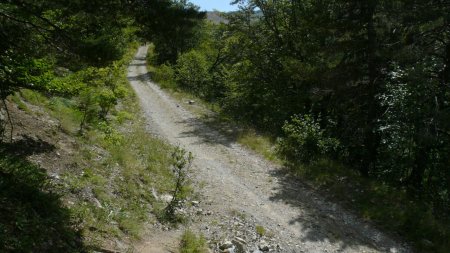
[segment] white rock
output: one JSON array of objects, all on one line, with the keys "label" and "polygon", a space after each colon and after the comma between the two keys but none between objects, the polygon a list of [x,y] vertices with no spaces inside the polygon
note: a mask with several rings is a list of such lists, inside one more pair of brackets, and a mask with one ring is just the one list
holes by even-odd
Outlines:
[{"label": "white rock", "polygon": [[172,195],[168,194],[164,194],[160,196],[160,199],[164,202],[168,203],[172,201],[173,197]]},{"label": "white rock", "polygon": [[239,242],[243,244],[247,244],[247,243],[243,238],[239,237],[236,236],[234,239]]},{"label": "white rock", "polygon": [[263,240],[261,240],[259,245],[259,249],[264,252],[266,252],[270,250],[269,246],[267,242]]}]

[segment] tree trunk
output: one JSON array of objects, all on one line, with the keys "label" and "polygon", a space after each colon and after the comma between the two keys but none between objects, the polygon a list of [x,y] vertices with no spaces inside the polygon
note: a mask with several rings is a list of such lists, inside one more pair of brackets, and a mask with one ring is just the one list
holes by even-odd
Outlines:
[{"label": "tree trunk", "polygon": [[411,192],[415,194],[420,192],[422,191],[425,171],[428,160],[427,154],[429,153],[427,149],[422,145],[424,144],[419,144],[419,147],[416,152],[415,157],[415,162],[410,175],[409,180],[408,180]]},{"label": "tree trunk", "polygon": [[361,173],[366,176],[368,176],[370,171],[375,165],[377,157],[377,152],[379,141],[376,133],[375,132],[375,127],[378,111],[378,104],[376,98],[377,93],[379,89],[377,84],[378,70],[376,59],[377,36],[374,23],[374,15],[377,2],[374,0],[368,2],[366,7],[367,23],[367,41],[368,45],[367,50],[367,65],[369,78],[368,89],[368,105],[366,123],[364,140],[365,156],[363,159],[363,165],[361,169]]}]

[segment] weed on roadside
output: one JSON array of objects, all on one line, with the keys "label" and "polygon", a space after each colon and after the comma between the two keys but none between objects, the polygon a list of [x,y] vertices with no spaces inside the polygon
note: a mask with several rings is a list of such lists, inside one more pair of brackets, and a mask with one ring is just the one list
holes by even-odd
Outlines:
[{"label": "weed on roadside", "polygon": [[262,237],[267,234],[265,233],[267,232],[265,228],[264,227],[260,225],[256,225],[255,229],[257,234],[261,237]]},{"label": "weed on roadside", "polygon": [[180,246],[180,252],[183,253],[207,253],[208,251],[205,238],[201,235],[197,236],[195,233],[190,230],[187,230],[183,233]]}]

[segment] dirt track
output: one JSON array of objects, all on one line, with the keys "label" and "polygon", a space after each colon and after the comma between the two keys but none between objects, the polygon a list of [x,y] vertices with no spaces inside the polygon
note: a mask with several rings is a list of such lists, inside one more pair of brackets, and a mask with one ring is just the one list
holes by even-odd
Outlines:
[{"label": "dirt track", "polygon": [[[272,239],[265,239],[282,247],[280,252],[409,252],[409,250],[371,226],[357,218],[336,204],[327,202],[308,188],[293,180],[284,171],[206,126],[195,116],[182,107],[189,105],[180,104],[149,80],[145,62],[147,47],[141,47],[128,70],[129,80],[139,98],[148,123],[148,129],[173,144],[181,146],[194,154],[195,160],[193,170],[199,186],[203,181],[206,185],[200,188],[202,195],[199,206],[210,211],[212,215],[204,216],[195,219],[194,227],[200,230],[208,236],[225,237],[217,234],[228,223],[224,221],[233,220],[232,214],[240,213],[247,221],[236,225],[232,232],[226,232],[245,236],[254,230],[254,224],[260,224],[270,232]],[[140,248],[141,252],[155,252],[155,246],[150,243]],[[257,242],[250,243],[254,238],[247,238],[252,253]],[[158,241],[164,240],[158,237]]]}]

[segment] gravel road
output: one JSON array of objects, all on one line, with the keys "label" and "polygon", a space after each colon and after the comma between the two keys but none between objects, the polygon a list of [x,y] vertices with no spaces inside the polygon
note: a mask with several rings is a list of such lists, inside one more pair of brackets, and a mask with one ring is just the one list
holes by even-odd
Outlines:
[{"label": "gravel road", "polygon": [[[148,124],[148,130],[175,145],[179,145],[192,152],[195,158],[193,172],[201,197],[192,225],[203,233],[211,240],[222,240],[231,239],[235,236],[243,237],[247,244],[247,248],[251,253],[262,243],[266,243],[272,251],[286,252],[411,252],[408,247],[384,234],[369,224],[361,220],[335,203],[328,202],[317,193],[293,179],[283,170],[203,124],[200,119],[185,109],[187,105],[173,99],[149,79],[145,60],[147,47],[141,46],[128,70],[128,78],[139,99]],[[256,234],[255,225],[261,225],[267,233],[262,237]],[[148,248],[142,247],[141,252],[150,252]]]}]

